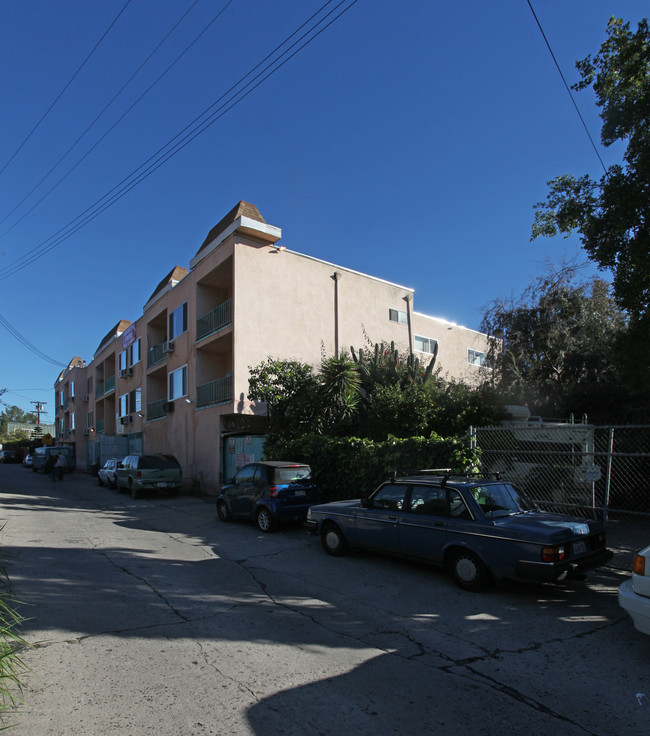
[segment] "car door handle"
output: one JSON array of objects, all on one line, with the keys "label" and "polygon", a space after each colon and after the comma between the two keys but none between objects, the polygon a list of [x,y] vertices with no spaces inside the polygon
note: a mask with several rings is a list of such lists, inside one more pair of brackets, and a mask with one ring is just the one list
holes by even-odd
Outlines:
[{"label": "car door handle", "polygon": [[388,517],[390,521],[395,521],[397,520],[397,516],[395,515],[389,515]]}]

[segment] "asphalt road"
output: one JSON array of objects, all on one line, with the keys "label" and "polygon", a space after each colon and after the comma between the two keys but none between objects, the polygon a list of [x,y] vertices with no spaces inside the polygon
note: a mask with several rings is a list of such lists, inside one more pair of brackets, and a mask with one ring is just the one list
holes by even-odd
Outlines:
[{"label": "asphalt road", "polygon": [[614,565],[563,586],[508,584],[478,595],[460,592],[442,571],[366,553],[332,559],[300,527],[265,536],[250,524],[218,522],[212,498],[154,496],[136,500],[96,484],[88,475],[74,474],[57,483],[16,465],[0,465],[1,544],[14,558],[8,570],[27,619],[21,632],[33,648],[24,651],[24,703],[4,718],[12,734],[83,736],[98,734],[311,736],[356,734],[377,736],[426,734],[647,736],[650,731],[650,638],[637,632],[617,603],[617,586],[628,574]]}]

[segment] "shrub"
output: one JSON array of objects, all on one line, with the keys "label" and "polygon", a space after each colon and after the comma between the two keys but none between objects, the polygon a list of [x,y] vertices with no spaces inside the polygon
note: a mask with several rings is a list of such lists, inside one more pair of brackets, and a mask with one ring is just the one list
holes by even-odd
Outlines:
[{"label": "shrub", "polygon": [[323,490],[325,500],[338,500],[367,496],[393,472],[403,473],[428,468],[450,467],[460,469],[477,466],[477,457],[475,451],[469,450],[465,439],[455,438],[446,439],[433,434],[429,437],[414,437],[403,439],[391,437],[383,441],[375,441],[365,438],[341,438],[310,434],[294,440],[279,440],[269,437],[265,445],[266,459],[289,459],[310,464],[315,479]]}]

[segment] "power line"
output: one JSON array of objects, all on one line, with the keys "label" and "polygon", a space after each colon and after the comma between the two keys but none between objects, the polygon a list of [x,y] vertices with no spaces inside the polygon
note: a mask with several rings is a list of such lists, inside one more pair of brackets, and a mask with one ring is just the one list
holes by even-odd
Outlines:
[{"label": "power line", "polygon": [[[283,41],[269,54],[173,138],[118,184],[51,236],[5,269],[0,276],[0,280],[8,278],[51,251],[101,214],[148,177],[243,100],[356,4],[358,0],[341,0],[323,17],[306,30],[302,35],[276,58],[271,58],[307,25],[335,1],[328,0],[313,15]],[[270,59],[269,63],[240,89],[236,90],[246,78],[250,76]],[[350,3],[327,22],[329,18],[347,3]],[[229,98],[223,101],[232,92]]]},{"label": "power line", "polygon": [[[200,0],[195,0],[192,4],[181,16],[156,46],[109,101],[95,118],[77,138],[67,150],[49,170],[0,222],[2,224],[18,209],[65,159],[81,140],[94,126],[113,103],[127,87],[161,47],[189,13],[197,4]],[[192,42],[156,80],[118,119],[99,139],[45,194],[21,217],[7,230],[0,237],[4,237],[28,215],[72,173],[76,168],[133,109],[153,87],[157,84],[194,44],[234,0],[229,0],[226,4],[198,35]]]},{"label": "power line", "polygon": [[23,141],[9,159],[0,170],[1,175],[12,161],[38,128],[43,121],[51,111],[70,85],[81,71],[91,57],[131,2],[131,0],[127,0],[125,4],[97,42],[93,48],[60,92]]},{"label": "power line", "polygon": [[576,102],[553,51],[539,20],[532,5],[531,0],[526,0],[544,40],[553,60],[580,120],[605,174],[607,174],[607,170],[591,135]]},{"label": "power line", "polygon": [[17,340],[25,347],[38,357],[57,366],[64,368],[68,366],[52,358],[39,349],[30,342],[4,318],[4,316],[0,315],[0,324]]}]

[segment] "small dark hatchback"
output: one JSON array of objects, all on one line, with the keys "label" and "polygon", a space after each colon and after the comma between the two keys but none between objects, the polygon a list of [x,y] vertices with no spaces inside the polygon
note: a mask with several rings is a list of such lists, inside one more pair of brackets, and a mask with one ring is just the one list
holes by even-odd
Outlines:
[{"label": "small dark hatchback", "polygon": [[246,465],[236,472],[231,483],[223,486],[216,502],[217,513],[220,520],[225,522],[235,518],[243,518],[256,522],[260,530],[264,532],[273,531],[279,522],[304,520],[310,506],[321,501],[317,484],[311,479],[311,469],[309,465],[286,461],[262,461]]},{"label": "small dark hatchback", "polygon": [[332,555],[342,555],[353,546],[442,565],[447,569],[458,586],[466,590],[481,590],[492,581],[506,578],[524,581],[557,582],[601,566],[611,559],[613,553],[606,548],[605,524],[602,518],[587,519],[547,512],[536,508],[517,487],[503,480],[468,476],[454,476],[451,472],[421,471],[418,475],[394,478],[384,483],[367,498],[316,505],[309,509],[306,526],[310,532],[319,534],[325,551]]}]

